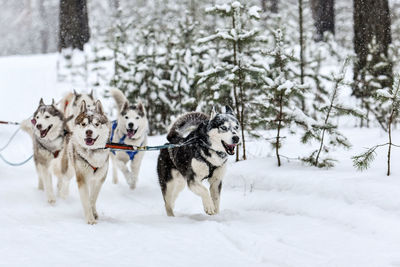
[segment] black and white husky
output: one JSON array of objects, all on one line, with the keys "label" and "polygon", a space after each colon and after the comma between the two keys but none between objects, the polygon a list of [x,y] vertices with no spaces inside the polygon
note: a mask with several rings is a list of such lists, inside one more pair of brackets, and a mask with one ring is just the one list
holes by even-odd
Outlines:
[{"label": "black and white husky", "polygon": [[[117,104],[118,112],[118,119],[112,123],[112,131],[110,139],[111,142],[135,146],[147,146],[148,121],[146,115],[146,111],[142,103],[138,103],[134,105],[129,103],[127,99],[121,91],[117,89],[112,89],[111,94]],[[111,151],[111,157],[113,165],[113,183],[118,183],[118,178],[117,169],[121,170],[127,182],[131,189],[135,189],[138,177],[140,166],[145,152],[133,151]]]},{"label": "black and white husky", "polygon": [[50,105],[45,105],[42,99],[41,99],[38,107],[34,113],[32,119],[24,120],[21,124],[21,128],[31,136],[33,142],[34,160],[39,180],[38,187],[41,190],[45,190],[49,204],[54,204],[56,200],[53,190],[52,179],[52,173],[58,177],[58,182],[57,186],[59,196],[66,198],[68,192],[69,182],[73,175],[73,171],[69,166],[68,162],[67,147],[70,135],[67,125],[67,121],[62,112],[55,107],[54,102]]},{"label": "black and white husky", "polygon": [[[189,144],[181,147],[160,150],[157,168],[159,180],[165,204],[166,211],[168,216],[174,216],[173,210],[175,201],[178,195],[187,184],[190,190],[202,198],[204,210],[207,214],[212,215],[219,212],[220,195],[222,184],[222,180],[225,172],[228,155],[233,155],[235,151],[235,147],[239,144],[240,140],[238,133],[239,129],[239,124],[233,113],[232,109],[227,106],[225,113],[216,113],[214,109],[210,117],[202,113],[197,112],[189,113],[180,117],[172,126],[167,136],[168,143],[177,144]],[[210,186],[209,190],[201,183],[205,179],[209,181]]]},{"label": "black and white husky", "polygon": [[85,218],[88,224],[95,224],[98,217],[96,209],[96,202],[102,185],[106,178],[108,169],[109,151],[104,148],[110,136],[110,124],[104,112],[100,101],[95,102],[95,109],[91,111],[87,109],[85,101],[82,101],[79,114],[74,120],[73,133],[70,142],[69,151],[75,171],[78,186],[81,200],[83,207]]}]

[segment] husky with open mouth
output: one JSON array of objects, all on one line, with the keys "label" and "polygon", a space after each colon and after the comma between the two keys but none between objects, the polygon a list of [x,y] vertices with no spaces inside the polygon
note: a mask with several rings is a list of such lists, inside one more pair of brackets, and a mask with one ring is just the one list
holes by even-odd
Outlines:
[{"label": "husky with open mouth", "polygon": [[[173,210],[176,199],[179,194],[187,184],[191,191],[202,198],[204,210],[207,214],[212,215],[219,212],[220,195],[222,186],[222,180],[225,172],[228,155],[234,155],[236,146],[240,143],[239,132],[239,125],[238,121],[235,117],[231,108],[227,105],[225,113],[216,113],[214,109],[210,117],[202,113],[196,112],[186,114],[178,118],[171,128],[167,136],[167,140],[172,144],[187,144],[180,147],[166,149],[162,149],[158,158],[157,170],[166,210],[168,216],[174,216]],[[201,183],[205,179],[209,181],[210,186],[209,190]]]},{"label": "husky with open mouth", "polygon": [[[147,146],[148,121],[146,115],[146,111],[142,103],[140,102],[136,104],[130,104],[127,99],[119,89],[112,89],[111,94],[117,104],[118,112],[118,119],[112,123],[112,132],[110,140],[111,142],[135,146]],[[131,189],[135,189],[138,177],[140,166],[144,155],[144,151],[111,151],[111,157],[113,165],[113,183],[118,183],[118,169],[122,172],[127,182]]]},{"label": "husky with open mouth", "polygon": [[34,113],[32,119],[24,120],[21,124],[21,128],[31,136],[33,143],[33,157],[39,180],[38,187],[41,190],[45,190],[48,202],[53,205],[56,201],[53,189],[52,178],[53,173],[58,179],[57,187],[59,196],[66,198],[68,194],[69,182],[73,175],[73,171],[69,166],[67,150],[67,145],[71,134],[67,126],[68,119],[65,118],[62,112],[55,107],[54,102],[50,105],[45,105],[42,98],[38,107]]},{"label": "husky with open mouth", "polygon": [[95,109],[91,111],[87,109],[86,102],[82,101],[79,114],[74,121],[73,133],[71,139],[69,149],[70,156],[72,160],[75,171],[78,187],[86,221],[89,224],[95,224],[98,217],[96,206],[96,202],[101,188],[106,178],[108,169],[109,151],[104,149],[110,135],[110,124],[104,112],[100,101],[95,102]]}]

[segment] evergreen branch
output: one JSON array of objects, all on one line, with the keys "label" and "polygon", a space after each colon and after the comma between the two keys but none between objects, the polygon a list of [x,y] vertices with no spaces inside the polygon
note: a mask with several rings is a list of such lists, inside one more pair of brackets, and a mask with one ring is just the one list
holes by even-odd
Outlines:
[{"label": "evergreen branch", "polygon": [[362,171],[368,169],[370,165],[375,158],[376,157],[376,153],[375,150],[380,147],[384,146],[389,145],[389,143],[385,143],[385,144],[376,145],[371,148],[370,148],[365,152],[359,155],[354,156],[352,157],[353,163],[353,165],[357,170]]}]

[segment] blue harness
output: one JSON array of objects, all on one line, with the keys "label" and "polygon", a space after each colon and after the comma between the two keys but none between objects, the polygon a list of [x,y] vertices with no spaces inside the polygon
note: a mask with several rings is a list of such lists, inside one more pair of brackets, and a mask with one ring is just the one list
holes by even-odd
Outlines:
[{"label": "blue harness", "polygon": [[[111,134],[110,141],[111,143],[114,136],[115,129],[117,128],[117,122],[116,120],[112,122],[112,129]],[[133,160],[135,156],[139,151],[135,150],[137,151],[126,151],[131,161],[132,160]],[[120,144],[124,144],[124,140],[126,139],[126,135],[123,135],[120,139],[118,143]],[[114,155],[116,154],[116,150],[111,150],[111,151]],[[142,143],[141,147],[143,145]]]}]

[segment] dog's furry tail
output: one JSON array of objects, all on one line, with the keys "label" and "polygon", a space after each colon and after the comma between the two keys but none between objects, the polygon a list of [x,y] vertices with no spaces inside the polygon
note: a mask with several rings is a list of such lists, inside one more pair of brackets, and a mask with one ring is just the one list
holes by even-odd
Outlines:
[{"label": "dog's furry tail", "polygon": [[183,115],[177,118],[177,119],[171,126],[167,136],[167,140],[171,143],[177,143],[181,142],[184,138],[197,128],[199,125],[205,121],[209,120],[209,118],[206,114],[199,112],[192,112]]},{"label": "dog's furry tail", "polygon": [[121,90],[117,89],[111,89],[110,91],[111,95],[114,99],[117,105],[119,111],[120,110],[121,110],[124,104],[128,101],[126,97]]},{"label": "dog's furry tail", "polygon": [[72,102],[74,97],[74,93],[70,92],[69,92],[61,99],[59,103],[59,107],[60,111],[62,111],[65,115],[65,112],[67,108],[68,105],[72,105]]},{"label": "dog's furry tail", "polygon": [[28,133],[31,137],[33,136],[33,132],[31,120],[30,119],[27,119],[23,120],[20,124],[20,128],[24,131]]}]

